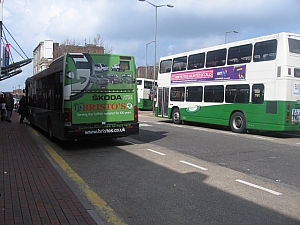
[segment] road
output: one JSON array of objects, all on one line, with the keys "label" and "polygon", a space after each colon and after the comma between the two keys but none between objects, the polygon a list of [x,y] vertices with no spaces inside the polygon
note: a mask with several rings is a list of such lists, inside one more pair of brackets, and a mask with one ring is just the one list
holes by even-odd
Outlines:
[{"label": "road", "polygon": [[[99,206],[90,198],[91,203],[98,207],[99,214],[109,220],[111,224],[131,224],[135,225],[146,224],[181,224],[300,224],[300,181],[299,177],[300,165],[300,139],[298,134],[269,134],[265,133],[235,134],[223,128],[215,128],[196,125],[174,125],[170,121],[152,117],[150,112],[141,112],[139,116],[140,124],[140,135],[111,140],[86,141],[62,143],[50,143],[44,136],[37,134],[35,139],[47,149],[58,154],[52,158],[58,162],[57,167],[64,167],[56,158],[61,157],[69,169],[64,169],[65,174],[72,169],[78,178],[73,178],[69,185],[73,185],[78,193],[89,198],[89,192],[84,191],[83,185],[79,182],[79,178],[105,203]],[[117,219],[111,219],[114,215]]]}]

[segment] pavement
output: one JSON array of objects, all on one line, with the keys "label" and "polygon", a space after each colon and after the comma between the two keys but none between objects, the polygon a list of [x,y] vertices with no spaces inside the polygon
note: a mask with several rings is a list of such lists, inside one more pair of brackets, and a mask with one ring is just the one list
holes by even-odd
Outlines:
[{"label": "pavement", "polygon": [[36,142],[29,132],[27,121],[22,124],[19,121],[19,114],[13,111],[12,122],[0,121],[0,217],[0,225],[10,225],[23,224],[27,225],[34,224],[75,224],[85,225],[104,224],[98,216],[86,206],[87,204],[75,192],[50,161],[44,150]]}]

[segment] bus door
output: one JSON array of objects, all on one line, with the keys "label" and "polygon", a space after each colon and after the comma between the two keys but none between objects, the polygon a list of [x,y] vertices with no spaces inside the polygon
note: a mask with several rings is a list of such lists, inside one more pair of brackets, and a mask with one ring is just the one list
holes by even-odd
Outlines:
[{"label": "bus door", "polygon": [[168,117],[168,112],[169,94],[169,88],[163,87],[162,88],[158,88],[157,100],[158,104],[157,103],[158,111],[158,116],[167,117]]}]

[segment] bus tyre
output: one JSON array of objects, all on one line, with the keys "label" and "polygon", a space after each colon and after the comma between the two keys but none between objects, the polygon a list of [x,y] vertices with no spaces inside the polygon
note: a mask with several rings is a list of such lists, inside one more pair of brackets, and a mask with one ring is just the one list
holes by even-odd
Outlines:
[{"label": "bus tyre", "polygon": [[49,140],[53,142],[54,140],[54,136],[53,135],[51,122],[49,119],[48,124],[48,136]]},{"label": "bus tyre", "polygon": [[232,131],[232,132],[237,133],[244,133],[246,129],[246,120],[244,114],[240,112],[237,112],[233,113],[230,119],[230,127]]},{"label": "bus tyre", "polygon": [[178,108],[174,108],[176,109],[173,109],[172,114],[172,120],[174,124],[181,124],[180,114],[180,110]]}]

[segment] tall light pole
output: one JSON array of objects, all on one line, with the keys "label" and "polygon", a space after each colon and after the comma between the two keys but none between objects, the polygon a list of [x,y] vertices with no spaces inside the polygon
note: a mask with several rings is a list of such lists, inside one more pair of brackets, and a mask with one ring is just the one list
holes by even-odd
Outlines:
[{"label": "tall light pole", "polygon": [[238,31],[236,30],[232,30],[234,31],[227,31],[225,34],[225,45],[227,42],[227,34],[230,33],[238,33]]},{"label": "tall light pole", "polygon": [[154,42],[155,41],[152,41],[146,44],[146,78],[148,78],[148,61],[147,63],[148,59],[148,53],[147,49],[148,45]]},{"label": "tall light pole", "polygon": [[155,7],[155,25],[154,42],[154,73],[153,86],[153,88],[155,84],[156,68],[156,46],[157,40],[156,42],[157,30],[157,8],[160,7],[166,6],[171,8],[175,6],[169,4],[165,5],[156,5],[146,0],[140,0],[138,1],[146,2],[154,7]]}]

